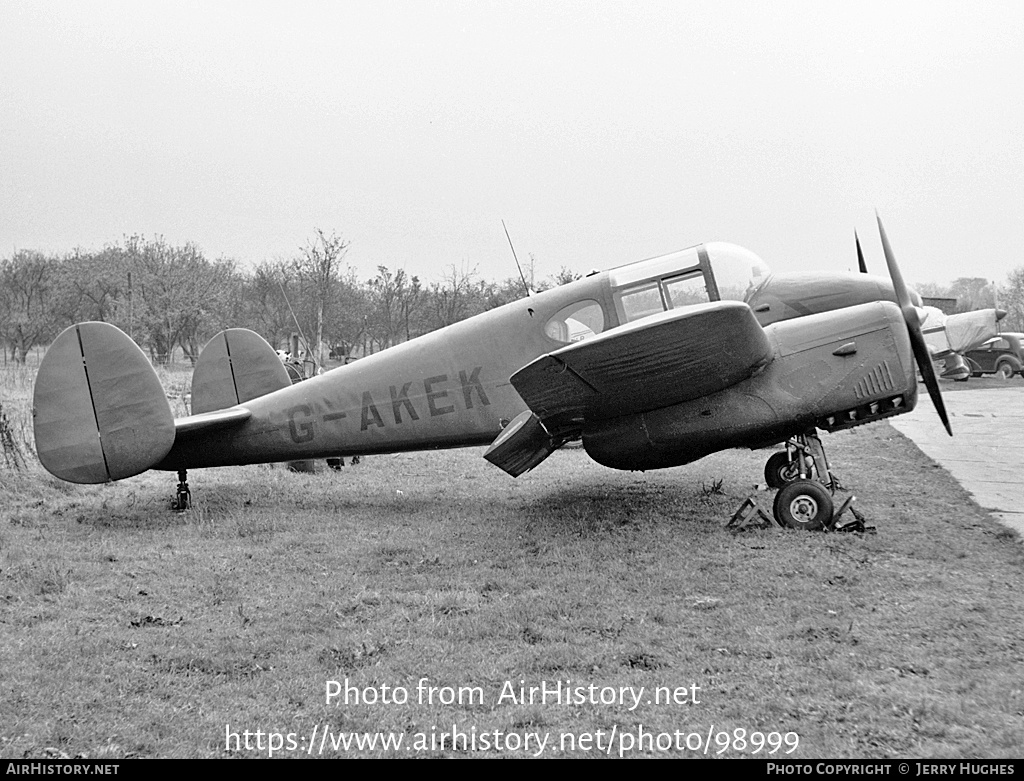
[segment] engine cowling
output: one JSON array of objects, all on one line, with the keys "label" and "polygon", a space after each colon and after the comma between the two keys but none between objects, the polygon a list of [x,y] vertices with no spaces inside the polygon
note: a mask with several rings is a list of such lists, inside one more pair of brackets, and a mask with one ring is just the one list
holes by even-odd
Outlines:
[{"label": "engine cowling", "polygon": [[832,432],[909,411],[917,401],[917,382],[909,339],[900,308],[890,302],[880,301],[776,323],[765,329],[773,346],[773,358],[761,373],[715,394],[640,414],[586,422],[582,440],[589,455],[601,464],[618,469],[642,470],[686,464],[720,450],[741,446],[760,448],[816,427]]}]

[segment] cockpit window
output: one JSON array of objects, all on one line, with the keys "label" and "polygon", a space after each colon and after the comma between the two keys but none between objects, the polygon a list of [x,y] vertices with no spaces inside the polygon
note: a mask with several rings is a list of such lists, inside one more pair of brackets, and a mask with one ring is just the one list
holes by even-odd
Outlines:
[{"label": "cockpit window", "polygon": [[605,326],[605,320],[603,311],[599,303],[593,300],[584,300],[565,307],[553,316],[545,325],[545,334],[553,340],[566,344],[578,342],[591,337],[603,331]]},{"label": "cockpit window", "polygon": [[695,271],[665,280],[663,284],[670,308],[674,308],[694,304],[705,303],[710,301],[703,274],[699,271]]},{"label": "cockpit window", "polygon": [[717,241],[611,270],[609,277],[620,322],[630,322],[672,309],[726,299],[745,300],[769,277],[769,268],[756,254],[738,246]]},{"label": "cockpit window", "polygon": [[[697,247],[687,250],[647,261],[619,270],[612,279],[614,300],[621,322],[631,322],[675,308],[708,302],[711,298],[704,272],[706,265],[701,259]],[[660,278],[637,280],[635,275],[657,273]]]},{"label": "cockpit window", "polygon": [[636,286],[623,291],[618,298],[626,321],[632,321],[666,310],[657,280],[646,284]]}]

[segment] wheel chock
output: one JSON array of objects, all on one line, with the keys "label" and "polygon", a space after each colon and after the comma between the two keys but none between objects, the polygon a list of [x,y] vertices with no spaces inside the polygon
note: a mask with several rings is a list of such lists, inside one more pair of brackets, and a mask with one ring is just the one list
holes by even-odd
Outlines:
[{"label": "wheel chock", "polygon": [[[875,532],[875,527],[865,525],[865,518],[853,505],[855,501],[855,497],[851,494],[840,506],[835,512],[831,523],[828,530],[835,532]],[[841,521],[841,517],[848,509],[853,517]]]},{"label": "wheel chock", "polygon": [[731,528],[735,531],[741,531],[751,528],[769,528],[773,521],[772,517],[762,509],[758,503],[752,497],[748,497],[727,523],[725,528]]},{"label": "wheel chock", "polygon": [[830,526],[832,529],[837,530],[845,524],[840,524],[839,520],[844,513],[849,509],[856,500],[856,498],[853,494],[849,495],[835,511],[831,520]]}]

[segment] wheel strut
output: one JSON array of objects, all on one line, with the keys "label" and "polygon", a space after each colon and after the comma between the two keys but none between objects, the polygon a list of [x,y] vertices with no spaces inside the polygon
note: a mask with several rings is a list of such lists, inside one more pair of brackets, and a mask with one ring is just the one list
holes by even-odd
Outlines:
[{"label": "wheel strut", "polygon": [[177,512],[183,512],[189,509],[191,505],[191,496],[189,487],[187,481],[187,470],[178,470],[178,481],[176,496],[172,503],[172,509]]},{"label": "wheel strut", "polygon": [[[781,526],[806,530],[830,528],[833,521],[834,509],[832,495],[841,485],[831,470],[816,428],[786,440],[786,452],[773,455],[766,467],[766,476],[780,483],[773,507],[774,518]],[[845,510],[851,499],[841,509]]]},{"label": "wheel strut", "polygon": [[822,443],[815,428],[808,432],[794,437],[786,441],[787,450],[792,456],[791,460],[799,465],[799,479],[816,479],[832,492],[840,488],[839,481],[831,471]]}]

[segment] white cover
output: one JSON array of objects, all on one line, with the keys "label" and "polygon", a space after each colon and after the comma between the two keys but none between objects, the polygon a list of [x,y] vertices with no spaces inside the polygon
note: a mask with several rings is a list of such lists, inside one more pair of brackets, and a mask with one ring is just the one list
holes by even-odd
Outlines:
[{"label": "white cover", "polygon": [[953,352],[961,353],[977,347],[998,334],[995,309],[980,310],[947,316],[935,307],[924,307],[927,317],[921,325],[925,340],[933,357],[938,358]]}]

